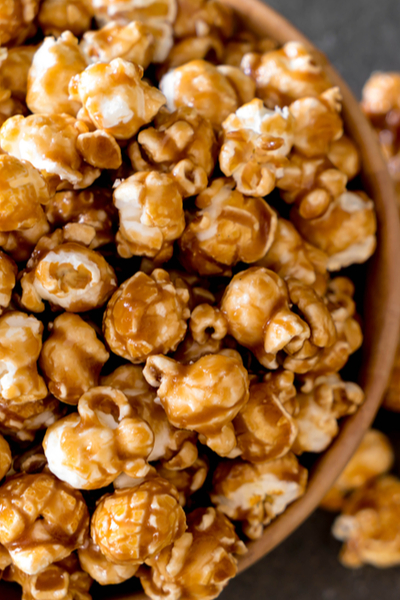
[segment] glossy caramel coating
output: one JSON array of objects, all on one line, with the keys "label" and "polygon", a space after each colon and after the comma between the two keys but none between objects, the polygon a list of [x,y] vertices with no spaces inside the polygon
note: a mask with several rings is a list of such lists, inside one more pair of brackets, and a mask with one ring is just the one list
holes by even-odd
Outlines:
[{"label": "glossy caramel coating", "polygon": [[98,545],[102,553],[115,564],[121,564],[129,562],[133,565],[143,563],[159,553],[165,547],[170,545],[183,534],[186,528],[186,521],[185,514],[178,502],[178,494],[175,487],[158,476],[133,487],[120,489],[103,497],[98,504],[91,521],[91,532],[94,543]]},{"label": "glossy caramel coating", "polygon": [[204,600],[211,600],[219,595],[230,579],[236,575],[237,569],[237,562],[233,554],[244,554],[246,550],[243,543],[239,539],[232,525],[228,519],[212,507],[198,509],[188,514],[188,530],[173,545],[164,549],[154,558],[148,561],[152,571],[143,569],[138,573],[146,594],[153,600],[160,600],[170,595],[173,589],[173,597],[177,600],[182,600],[188,598],[200,598]]},{"label": "glossy caramel coating", "polygon": [[7,49],[5,59],[1,61],[1,77],[5,88],[11,91],[12,97],[25,102],[27,88],[28,72],[32,63],[33,57],[37,49],[34,45],[28,45],[26,46],[18,46],[13,48]]},{"label": "glossy caramel coating", "polygon": [[209,469],[209,462],[205,456],[203,457],[199,456],[193,463],[193,464],[183,469],[171,469],[161,463],[156,464],[155,466],[159,475],[170,482],[179,491],[179,504],[183,507],[191,503],[191,495],[201,489],[205,482]]},{"label": "glossy caramel coating", "polygon": [[107,559],[96,544],[90,539],[86,546],[78,550],[78,555],[81,568],[93,578],[97,582],[101,585],[110,585],[122,583],[135,575],[138,569],[138,565],[129,563],[123,564],[116,564]]},{"label": "glossy caramel coating", "polygon": [[231,37],[234,26],[234,17],[232,8],[220,2],[213,0],[209,1],[205,0],[177,0],[177,13],[174,25],[174,33],[177,38],[185,38],[189,36],[196,36],[203,37],[213,32],[220,36],[222,39]]},{"label": "glossy caramel coating", "polygon": [[374,429],[369,429],[365,434],[358,448],[332,487],[324,497],[320,505],[323,509],[333,511],[341,511],[346,501],[346,496],[351,492],[377,477],[386,473],[392,468],[394,460],[394,451],[388,438],[381,432]]},{"label": "glossy caramel coating", "polygon": [[304,494],[307,481],[307,470],[300,465],[293,453],[289,452],[285,456],[275,460],[252,464],[239,459],[228,461],[221,461],[214,473],[212,491],[210,495],[212,501],[218,510],[234,521],[240,521],[244,534],[251,539],[256,539],[262,535],[263,527],[284,511],[289,504]]},{"label": "glossy caramel coating", "polygon": [[109,63],[99,63],[89,66],[80,74],[72,78],[69,85],[70,97],[82,103],[86,115],[97,129],[101,129],[112,135],[117,139],[129,139],[144,125],[150,122],[165,102],[163,94],[157,89],[142,80],[143,70],[140,66],[117,57]]},{"label": "glossy caramel coating", "polygon": [[31,34],[35,32],[33,21],[39,9],[39,0],[1,0],[0,9],[0,46],[12,43],[16,45],[20,44]]},{"label": "glossy caramel coating", "polygon": [[101,369],[110,356],[103,343],[97,338],[95,330],[79,316],[71,313],[63,313],[50,324],[50,335],[43,345],[39,361],[40,367],[48,386],[49,391],[60,400],[68,404],[77,404],[80,397],[91,388],[98,385]]},{"label": "glossy caramel coating", "polygon": [[395,476],[387,475],[373,480],[353,492],[345,502],[341,515],[336,518],[332,528],[332,533],[335,538],[344,542],[338,559],[345,567],[357,568],[367,564],[380,568],[392,567],[400,564],[400,548],[399,507],[398,498],[400,491],[400,482]]},{"label": "glossy caramel coating", "polygon": [[8,255],[0,251],[0,307],[6,308],[10,305],[12,291],[15,285],[18,271],[17,265],[15,263]]},{"label": "glossy caramel coating", "polygon": [[248,263],[261,259],[266,253],[273,242],[277,220],[276,214],[262,198],[245,196],[236,189],[233,179],[219,178],[213,181],[210,186],[196,198],[196,205],[199,210],[186,228],[179,241],[181,262],[189,271],[198,273],[203,276],[230,273],[229,268],[241,261]]},{"label": "glossy caramel coating", "polygon": [[0,513],[2,517],[0,524],[0,541],[8,550],[16,566],[28,575],[35,575],[54,562],[65,558],[74,550],[84,544],[88,536],[89,522],[88,510],[80,493],[51,475],[43,474],[24,474],[10,479],[0,487]]},{"label": "glossy caramel coating", "polygon": [[0,398],[0,431],[12,439],[21,442],[33,442],[38,431],[46,429],[65,414],[65,409],[57,399],[50,395],[48,395],[42,399],[27,401],[21,403]]},{"label": "glossy caramel coating", "polygon": [[142,1],[134,0],[97,0],[95,7],[94,6],[96,20],[100,23],[106,23],[113,20],[126,24],[132,21],[138,20],[147,24],[157,24],[161,22],[171,23],[175,20],[177,11],[177,5],[176,0],[146,0]]},{"label": "glossy caramel coating", "polygon": [[5,252],[16,262],[23,262],[28,261],[36,245],[43,236],[47,235],[50,231],[50,226],[43,211],[38,221],[34,226],[27,229],[16,230],[9,232],[0,233],[0,245]]},{"label": "glossy caramel coating", "polygon": [[156,401],[157,395],[155,390],[147,382],[143,375],[141,367],[129,364],[118,367],[115,371],[101,379],[101,385],[113,387],[123,392],[127,398],[131,406],[150,427],[154,436],[154,446],[148,458],[149,462],[158,461],[164,470],[179,470],[188,468],[196,461],[198,454],[196,443],[197,439],[195,433],[186,430],[178,429],[171,424],[162,406]]},{"label": "glossy caramel coating", "polygon": [[160,70],[164,73],[171,69],[181,66],[193,60],[206,60],[209,55],[215,56],[218,61],[223,63],[222,58],[224,54],[224,47],[222,42],[218,35],[214,34],[209,34],[201,37],[195,36],[187,37],[176,41],[163,64]]},{"label": "glossy caramel coating", "polygon": [[43,444],[50,471],[60,479],[79,489],[97,489],[109,485],[123,472],[133,477],[140,477],[146,475],[149,469],[147,460],[153,448],[154,436],[149,426],[130,405],[125,395],[120,391],[110,387],[99,386],[92,388],[80,397],[77,408],[78,414],[74,413],[58,421],[47,429]]},{"label": "glossy caramel coating", "polygon": [[10,449],[9,445],[2,435],[0,433],[0,481],[7,473],[11,465],[12,461],[11,449]]},{"label": "glossy caramel coating", "polygon": [[129,258],[134,255],[151,257],[160,262],[172,256],[172,243],[180,237],[185,227],[185,221],[182,198],[177,184],[172,176],[154,171],[142,171],[127,178],[114,189],[114,203],[119,212],[120,227],[116,237],[118,253],[124,258]]},{"label": "glossy caramel coating", "polygon": [[252,267],[235,275],[227,287],[221,301],[221,309],[228,322],[228,331],[239,343],[252,351],[261,364],[269,368],[277,368],[276,354],[286,347],[293,351],[301,349],[304,343],[310,336],[309,326],[296,314],[290,310],[288,290],[284,281],[274,272],[261,267]]},{"label": "glossy caramel coating", "polygon": [[30,111],[34,113],[55,115],[65,113],[75,117],[81,107],[80,103],[69,99],[68,85],[71,78],[86,69],[86,62],[78,44],[78,40],[70,31],[66,31],[56,40],[52,37],[47,37],[39,47],[34,55],[28,76],[26,102]]},{"label": "glossy caramel coating", "polygon": [[87,164],[100,169],[118,169],[122,163],[121,149],[114,137],[105,131],[101,130],[97,130],[93,132],[82,133],[77,140],[77,149]]},{"label": "glossy caramel coating", "polygon": [[76,37],[81,35],[90,28],[93,15],[93,9],[90,0],[44,0],[40,6],[38,17],[38,22],[40,27],[45,35],[54,35],[56,38],[66,31],[71,31]]},{"label": "glossy caramel coating", "polygon": [[246,195],[263,196],[268,194],[274,189],[276,182],[276,177],[280,175],[282,169],[287,163],[287,157],[292,147],[294,139],[294,121],[290,111],[277,108],[273,111],[266,108],[260,99],[255,99],[240,107],[235,114],[230,114],[222,124],[223,134],[223,141],[219,156],[220,168],[226,176],[233,176],[239,191]]},{"label": "glossy caramel coating", "polygon": [[323,69],[314,59],[300,42],[288,42],[282,48],[261,54],[253,53],[246,54],[242,59],[241,66],[245,73],[253,77],[257,86],[257,96],[262,99],[266,106],[273,109],[276,105],[281,107],[286,106],[298,99],[309,96],[314,97],[318,96],[330,87],[330,83]]},{"label": "glossy caramel coating", "polygon": [[195,431],[200,434],[200,442],[205,443],[222,457],[228,455],[236,445],[236,440],[232,420],[249,399],[249,384],[248,375],[237,352],[227,350],[221,353],[202,357],[196,363],[184,365],[161,355],[148,357],[143,373],[147,381],[153,386],[158,388],[157,394],[170,422],[176,427]]},{"label": "glossy caramel coating", "polygon": [[199,304],[192,312],[190,319],[189,326],[193,339],[200,344],[206,344],[210,339],[215,340],[221,340],[227,335],[228,329],[228,324],[226,319],[222,312],[219,309],[208,304]]},{"label": "glossy caramel coating", "polygon": [[166,353],[175,349],[184,336],[187,328],[186,320],[191,316],[188,308],[189,292],[177,282],[176,287],[171,281],[167,272],[161,269],[157,269],[149,276],[142,272],[138,272],[122,284],[112,297],[107,306],[104,316],[103,327],[105,338],[113,352],[135,363],[145,362],[147,356],[161,352]]},{"label": "glossy caramel coating", "polygon": [[354,141],[350,138],[343,134],[340,138],[331,143],[327,156],[330,161],[336,168],[344,173],[349,180],[353,179],[359,172],[361,168],[361,159],[359,151]]}]

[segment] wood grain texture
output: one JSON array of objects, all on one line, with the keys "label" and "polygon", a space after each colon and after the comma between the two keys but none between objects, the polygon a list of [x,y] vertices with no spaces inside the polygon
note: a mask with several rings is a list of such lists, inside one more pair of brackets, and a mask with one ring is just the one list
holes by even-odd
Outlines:
[{"label": "wood grain texture", "polygon": [[[342,421],[339,435],[325,453],[320,457],[311,474],[307,493],[266,528],[263,536],[258,540],[248,544],[249,551],[239,562],[239,570],[243,571],[275,547],[293,531],[312,513],[355,451],[366,429],[370,426],[378,409],[389,378],[397,343],[400,320],[400,230],[394,191],[374,133],[359,108],[358,103],[347,86],[321,53],[291,24],[269,7],[256,0],[221,0],[236,9],[250,29],[261,35],[273,37],[281,44],[294,39],[303,42],[314,54],[319,62],[323,64],[333,84],[340,87],[343,97],[343,116],[347,133],[354,139],[360,150],[363,164],[362,177],[365,189],[375,202],[378,221],[378,247],[373,259],[369,262],[365,302],[365,342],[363,348],[363,367],[358,379],[366,394],[366,401],[356,414]],[[95,600],[143,600],[147,598],[143,593],[121,594],[117,587],[108,586],[96,595]],[[20,597],[10,587],[0,583],[0,596],[12,600]]]}]

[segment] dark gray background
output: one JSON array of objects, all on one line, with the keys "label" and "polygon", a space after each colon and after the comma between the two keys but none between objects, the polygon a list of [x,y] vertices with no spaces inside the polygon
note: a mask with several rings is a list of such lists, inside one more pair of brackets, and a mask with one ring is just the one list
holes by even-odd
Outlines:
[{"label": "dark gray background", "polygon": [[[330,536],[330,529],[334,516],[318,510],[312,517],[279,547],[254,566],[235,579],[221,596],[222,600],[400,600],[400,567],[383,570],[366,567],[356,570],[349,570],[342,567],[336,559],[341,545]],[[268,4],[285,16],[326,54],[350,86],[357,97],[361,98],[361,88],[373,70],[400,70],[400,0],[270,0]],[[400,454],[399,432],[400,428],[400,417],[381,413],[377,423],[390,432]]]}]

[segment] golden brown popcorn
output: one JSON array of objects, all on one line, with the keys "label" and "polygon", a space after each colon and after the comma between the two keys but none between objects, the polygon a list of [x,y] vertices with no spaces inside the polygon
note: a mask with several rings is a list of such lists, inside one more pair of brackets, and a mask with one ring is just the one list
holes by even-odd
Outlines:
[{"label": "golden brown popcorn", "polygon": [[47,204],[45,209],[47,218],[53,227],[65,227],[70,228],[74,224],[84,225],[88,232],[93,237],[88,245],[92,250],[110,243],[114,242],[115,237],[114,230],[114,225],[117,217],[115,208],[112,202],[112,192],[105,188],[93,187],[80,191],[64,190],[56,193]]},{"label": "golden brown popcorn", "polygon": [[237,562],[233,554],[243,554],[247,551],[243,543],[239,539],[232,524],[228,519],[213,508],[198,508],[187,516],[188,529],[174,544],[161,551],[156,557],[148,561],[151,571],[142,566],[139,576],[146,594],[153,600],[160,600],[168,597],[176,600],[193,599],[211,600],[217,597],[226,586],[231,578],[237,574]]},{"label": "golden brown popcorn", "polygon": [[160,88],[166,99],[168,110],[173,111],[184,106],[194,107],[200,115],[210,121],[215,130],[219,130],[224,120],[242,104],[251,100],[254,95],[242,99],[233,80],[219,68],[204,60],[194,60],[172,70],[163,76],[160,82]]},{"label": "golden brown popcorn", "polygon": [[233,179],[219,178],[212,181],[211,185],[196,198],[196,205],[199,210],[186,228],[180,239],[180,259],[183,265],[190,271],[194,271],[202,275],[215,275],[229,273],[229,268],[240,262],[252,263],[262,258],[266,253],[273,242],[277,220],[276,214],[262,198],[244,196],[236,189]]},{"label": "golden brown popcorn", "polygon": [[346,501],[346,497],[349,493],[365,484],[376,477],[390,471],[394,461],[394,452],[389,440],[382,432],[374,429],[369,429],[365,434],[358,448],[332,487],[322,500],[320,506],[326,510],[335,511],[341,511]]},{"label": "golden brown popcorn", "polygon": [[20,115],[9,118],[2,126],[0,132],[0,141],[2,149],[9,154],[19,159],[28,161],[56,186],[62,181],[66,181],[76,187],[88,187],[100,175],[100,171],[85,163],[77,151],[76,144],[79,134],[89,132],[86,124],[66,114],[48,115],[33,114],[25,118]]},{"label": "golden brown popcorn", "polygon": [[89,526],[89,513],[80,492],[59,481],[51,474],[25,474],[11,478],[0,487],[0,510],[2,517],[0,524],[0,543],[4,545],[11,555],[14,565],[29,575],[35,575],[52,563],[67,557],[70,553],[84,544],[88,536]]},{"label": "golden brown popcorn", "polygon": [[11,301],[11,297],[12,291],[15,285],[18,271],[17,265],[15,263],[8,255],[0,251],[0,307],[7,308]]},{"label": "golden brown popcorn", "polygon": [[332,143],[327,153],[327,157],[334,166],[345,174],[349,180],[353,179],[359,172],[361,167],[361,158],[356,145],[350,138],[343,134],[340,138]]},{"label": "golden brown popcorn", "polygon": [[[285,280],[292,277],[309,285],[313,285],[317,281],[318,275],[323,275],[326,271],[327,256],[323,252],[316,248],[311,249],[310,245],[305,242],[291,222],[281,218],[278,218],[276,231],[273,242],[265,256],[257,262],[257,265],[268,268],[274,271]],[[317,252],[319,260],[315,261],[315,255]]]},{"label": "golden brown popcorn", "polygon": [[185,219],[182,198],[177,184],[171,175],[152,171],[143,171],[134,174],[115,187],[114,195],[114,203],[119,212],[120,226],[116,238],[118,254],[124,258],[129,258],[134,255],[154,258],[156,262],[163,262],[172,256],[173,248],[173,242],[180,237],[185,227]]},{"label": "golden brown popcorn", "polygon": [[140,66],[117,57],[109,63],[97,63],[89,66],[80,74],[72,78],[69,85],[69,90],[71,99],[81,102],[86,115],[97,129],[101,129],[112,135],[117,139],[128,139],[137,133],[138,129],[151,121],[165,102],[165,98],[161,92],[142,80],[143,70]]},{"label": "golden brown popcorn", "polygon": [[214,472],[212,491],[210,495],[212,501],[218,510],[234,521],[240,521],[244,534],[251,539],[256,539],[262,535],[263,527],[284,511],[289,504],[304,494],[307,482],[307,470],[300,465],[295,455],[290,452],[283,457],[272,461],[253,464],[238,459],[221,461]]},{"label": "golden brown popcorn", "polygon": [[277,177],[282,176],[282,169],[288,162],[287,158],[293,143],[293,119],[288,109],[281,110],[277,108],[273,111],[265,108],[261,100],[255,99],[240,107],[235,114],[230,114],[222,124],[223,134],[223,141],[220,152],[219,159],[221,169],[226,176],[233,176],[237,185],[237,189],[244,194],[259,196],[264,196],[268,194],[274,189]]},{"label": "golden brown popcorn", "polygon": [[[10,467],[12,462],[12,458],[11,451],[9,445],[5,439],[4,439],[0,433],[0,481],[6,475]],[[1,565],[0,568],[1,571]]]},{"label": "golden brown popcorn", "polygon": [[197,194],[207,187],[209,178],[215,166],[217,145],[214,133],[210,123],[206,119],[202,118],[194,108],[182,107],[172,113],[162,109],[156,116],[154,120],[154,127],[150,127],[141,131],[136,140],[129,145],[128,152],[133,168],[139,171],[155,170],[172,173],[176,180],[184,197]]},{"label": "golden brown popcorn", "polygon": [[246,54],[242,59],[241,68],[256,81],[257,89],[257,96],[262,99],[266,106],[272,109],[276,106],[283,107],[298,99],[309,96],[316,97],[328,89],[331,85],[323,68],[315,61],[313,57],[300,42],[288,42],[282,48],[261,54],[253,53]]},{"label": "golden brown popcorn", "polygon": [[297,416],[299,408],[296,396],[297,396],[297,391],[294,385],[294,373],[284,369],[281,370],[271,371],[265,374],[262,381],[268,385],[268,392],[275,397],[277,397],[279,401],[286,411],[292,416]]},{"label": "golden brown popcorn", "polygon": [[296,150],[309,158],[328,154],[331,144],[341,138],[343,131],[343,123],[340,116],[342,96],[338,87],[334,87],[327,90],[317,97],[304,97],[297,100],[290,105],[289,109],[294,118],[294,140],[293,145]]},{"label": "golden brown popcorn", "polygon": [[129,579],[135,575],[138,569],[138,565],[128,562],[125,564],[115,564],[106,558],[97,545],[90,539],[86,546],[78,550],[79,561],[82,569],[86,572],[96,581],[101,585],[119,584]]},{"label": "golden brown popcorn", "polygon": [[77,149],[87,164],[100,169],[118,169],[122,163],[121,149],[114,137],[105,131],[101,130],[97,130],[93,132],[82,133],[77,140]]},{"label": "golden brown popcorn", "polygon": [[187,505],[190,500],[191,495],[203,487],[209,470],[209,463],[206,457],[198,457],[192,465],[185,468],[184,469],[174,470],[168,468],[160,463],[156,465],[157,473],[176,487],[179,493],[179,501],[181,506]]},{"label": "golden brown popcorn", "polygon": [[244,460],[254,463],[259,463],[281,457],[289,452],[297,436],[297,427],[295,421],[282,405],[274,388],[274,381],[265,381],[261,383],[255,382],[250,385],[250,395],[249,400],[234,419],[233,423],[237,440],[237,447],[233,451],[231,457],[239,456]]},{"label": "golden brown popcorn", "polygon": [[50,227],[44,212],[35,226],[22,230],[17,230],[10,232],[0,232],[0,246],[11,258],[17,262],[24,262],[28,261],[36,245],[41,238],[50,232]]},{"label": "golden brown popcorn", "polygon": [[28,575],[13,564],[6,570],[4,580],[15,582],[22,586],[22,600],[92,600],[92,596],[88,593],[92,583],[91,577],[86,573],[81,570],[77,557],[73,554],[63,560],[49,566],[39,573],[34,575]]},{"label": "golden brown popcorn", "polygon": [[177,0],[177,5],[178,9],[176,18],[174,22],[174,33],[177,38],[182,38],[190,36],[204,37],[213,32],[217,33],[221,38],[230,38],[233,32],[234,25],[234,21],[232,8],[220,2],[213,0]]},{"label": "golden brown popcorn", "polygon": [[221,310],[228,321],[228,331],[239,343],[252,351],[260,363],[268,368],[277,368],[276,354],[283,349],[295,352],[301,349],[304,343],[310,336],[310,328],[298,315],[290,310],[288,289],[284,281],[274,272],[261,267],[252,267],[235,275],[227,287],[221,301]]},{"label": "golden brown popcorn", "polygon": [[332,528],[332,533],[335,538],[344,542],[339,557],[344,567],[357,568],[364,564],[368,564],[381,568],[392,567],[400,564],[399,496],[400,490],[400,481],[394,476],[386,475],[371,481],[355,491],[351,495],[345,502],[341,515],[336,518]]},{"label": "golden brown popcorn", "polygon": [[2,362],[2,370],[0,378],[0,397],[3,402],[10,403],[25,403],[44,399],[48,392],[42,377],[38,373],[36,363],[42,347],[42,340],[43,324],[34,317],[21,312],[11,311],[0,316],[0,358]]},{"label": "golden brown popcorn", "polygon": [[0,398],[0,431],[4,434],[15,440],[23,442],[33,441],[38,431],[46,429],[65,414],[65,409],[57,399],[50,395],[42,399],[18,403],[20,402],[10,401]]},{"label": "golden brown popcorn", "polygon": [[133,363],[144,363],[148,355],[174,351],[186,333],[187,326],[186,322],[190,315],[188,307],[189,293],[185,287],[178,280],[174,286],[167,272],[161,269],[157,269],[149,276],[142,272],[138,272],[122,284],[112,297],[104,314],[103,328],[106,341],[114,353],[125,358]]},{"label": "golden brown popcorn", "polygon": [[39,7],[39,0],[0,0],[0,47],[9,43],[17,45],[22,43],[26,38],[35,33],[35,29],[33,21],[37,14]]},{"label": "golden brown popcorn", "polygon": [[138,64],[145,70],[152,60],[154,41],[149,27],[139,21],[133,21],[126,25],[121,25],[116,22],[110,22],[102,28],[96,31],[86,31],[80,44],[80,48],[89,63],[104,62],[109,62],[117,57]]},{"label": "golden brown popcorn", "polygon": [[78,412],[59,420],[47,430],[43,443],[45,453],[50,471],[60,479],[79,489],[97,489],[109,485],[122,473],[126,473],[132,477],[141,477],[147,474],[149,470],[147,460],[153,448],[154,436],[149,426],[130,405],[125,395],[119,390],[109,387],[100,386],[92,388],[80,397],[77,408]]},{"label": "golden brown popcorn", "polygon": [[141,21],[147,24],[173,23],[176,17],[177,9],[176,0],[97,0],[91,3],[94,9],[96,20],[101,23],[108,22],[112,20],[125,24],[136,20]]},{"label": "golden brown popcorn", "polygon": [[49,192],[45,181],[39,172],[27,161],[3,154],[0,158],[0,232],[11,232],[15,230],[26,230],[33,227],[40,222],[43,217],[43,210],[41,205],[47,204],[49,200]]},{"label": "golden brown popcorn", "polygon": [[64,235],[60,229],[50,236],[42,237],[28,263],[21,280],[22,293],[21,302],[26,309],[36,312],[43,312],[45,308],[44,300],[49,301],[51,305],[60,307],[71,312],[84,312],[104,305],[117,286],[114,270],[105,260],[102,255],[76,242],[63,242]]},{"label": "golden brown popcorn", "polygon": [[327,210],[334,199],[346,192],[347,176],[337,169],[333,168],[331,164],[325,157],[315,158],[307,158],[300,154],[291,154],[289,165],[283,169],[282,175],[276,184],[280,189],[283,200],[289,204],[296,203],[301,219],[314,219],[323,215]]},{"label": "golden brown popcorn", "polygon": [[64,313],[55,319],[53,323],[49,324],[50,335],[43,345],[39,361],[40,367],[43,373],[50,393],[67,404],[76,404],[83,393],[98,385],[101,369],[110,356],[104,345],[96,336],[96,331],[78,315],[68,313]]},{"label": "golden brown popcorn", "polygon": [[376,127],[377,127],[390,111],[400,109],[400,74],[393,72],[374,72],[364,86],[362,94],[362,99],[361,106],[364,112]]},{"label": "golden brown popcorn", "polygon": [[6,55],[3,61],[1,61],[1,77],[5,88],[11,91],[13,96],[24,103],[27,91],[28,72],[32,63],[33,57],[37,49],[36,46],[27,45],[29,46],[20,46],[6,50]]},{"label": "golden brown popcorn", "polygon": [[89,29],[92,21],[93,13],[92,4],[90,0],[44,0],[40,6],[38,17],[38,23],[44,34],[49,35],[60,36],[63,32],[68,31],[72,32],[75,36],[79,36]]},{"label": "golden brown popcorn", "polygon": [[326,376],[321,376],[315,379],[313,388],[310,392],[298,394],[299,412],[296,416],[296,422],[298,429],[298,434],[292,449],[297,455],[306,452],[321,452],[327,448],[339,431],[337,419],[355,412],[364,400],[364,393],[358,385],[352,382],[344,382],[338,374]]},{"label": "golden brown popcorn", "polygon": [[70,31],[66,31],[57,39],[48,36],[39,47],[33,57],[33,61],[28,76],[26,102],[31,112],[52,115],[57,115],[64,112],[75,117],[81,107],[81,102],[70,100],[68,89],[69,82],[72,77],[82,72],[87,66],[86,62],[78,44],[78,40]]},{"label": "golden brown popcorn", "polygon": [[219,309],[208,304],[199,304],[192,312],[190,319],[189,326],[193,339],[200,344],[206,344],[210,339],[217,340],[221,340],[227,335],[228,329],[228,324],[226,319],[222,312]]},{"label": "golden brown popcorn", "polygon": [[327,270],[335,271],[352,264],[365,262],[374,252],[376,245],[376,219],[373,202],[368,198],[364,192],[356,192],[346,191],[332,201],[328,209],[321,217],[312,219],[305,219],[295,206],[291,212],[291,218],[302,236],[310,243],[328,254]]},{"label": "golden brown popcorn", "polygon": [[143,563],[159,553],[163,548],[170,545],[183,534],[186,528],[186,521],[185,514],[178,502],[178,494],[176,489],[167,481],[157,477],[144,482],[136,486],[117,490],[112,494],[105,495],[98,504],[91,521],[91,530],[94,543],[98,545],[105,557],[115,564],[123,564],[128,562],[132,565]]},{"label": "golden brown popcorn", "polygon": [[148,423],[154,435],[154,445],[148,460],[150,462],[159,461],[164,470],[185,469],[195,463],[198,453],[196,444],[197,438],[193,432],[176,428],[170,423],[164,410],[156,400],[157,396],[154,388],[149,385],[145,379],[141,367],[132,365],[123,365],[107,376],[101,378],[101,385],[118,389],[124,393],[133,409],[137,411],[140,417]]},{"label": "golden brown popcorn", "polygon": [[262,53],[268,52],[277,48],[277,42],[270,38],[258,38],[252,31],[242,30],[235,37],[230,39],[224,46],[224,57],[222,61],[225,64],[240,67],[243,56],[251,52]]},{"label": "golden brown popcorn", "polygon": [[2,579],[4,572],[5,569],[12,564],[12,560],[9,553],[4,546],[0,545],[0,579]]},{"label": "golden brown popcorn", "polygon": [[203,356],[194,364],[182,365],[174,360],[161,355],[148,357],[143,373],[147,381],[154,387],[158,388],[157,394],[170,422],[176,427],[198,432],[200,442],[207,445],[220,456],[227,456],[236,447],[236,439],[232,421],[249,399],[249,381],[247,372],[238,353],[229,349],[218,354]]},{"label": "golden brown popcorn", "polygon": [[212,34],[199,37],[196,36],[183,38],[182,40],[176,42],[169,53],[167,58],[164,62],[160,71],[164,73],[171,69],[178,67],[193,60],[205,59],[211,62],[215,62],[215,58],[218,63],[223,62],[222,59],[224,52],[224,47],[220,38],[217,35]]}]

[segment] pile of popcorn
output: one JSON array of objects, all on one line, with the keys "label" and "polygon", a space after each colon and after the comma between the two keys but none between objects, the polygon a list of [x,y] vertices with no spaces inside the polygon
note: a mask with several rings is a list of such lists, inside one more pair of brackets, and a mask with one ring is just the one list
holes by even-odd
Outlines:
[{"label": "pile of popcorn", "polygon": [[352,282],[337,271],[370,258],[376,246],[374,203],[352,182],[360,170],[359,151],[343,131],[340,93],[305,47],[292,41],[279,49],[271,39],[259,39],[244,29],[230,8],[213,0],[0,0],[0,432],[0,571],[5,580],[19,582],[25,600],[88,600],[92,579],[105,586],[137,577],[152,600],[214,599],[237,572],[237,556],[246,551],[243,539],[260,537],[266,525],[306,491],[307,472],[297,458],[304,452],[324,452],[339,431],[338,420],[355,412],[365,399],[361,388],[338,374],[363,341]]}]

